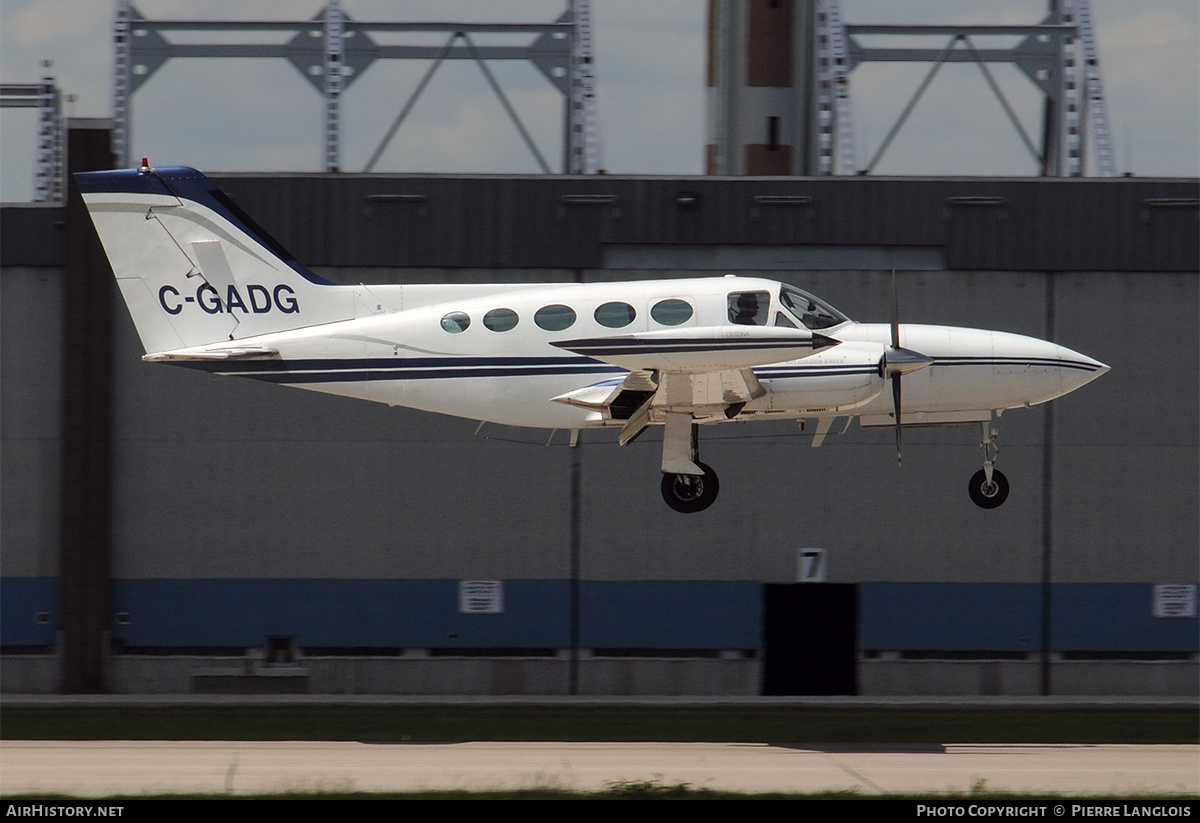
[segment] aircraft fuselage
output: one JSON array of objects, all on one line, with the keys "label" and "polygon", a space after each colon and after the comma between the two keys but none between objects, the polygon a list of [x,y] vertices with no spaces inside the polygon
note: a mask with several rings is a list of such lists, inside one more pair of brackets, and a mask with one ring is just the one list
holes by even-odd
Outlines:
[{"label": "aircraft fuselage", "polygon": [[[623,377],[629,370],[554,347],[553,341],[612,333],[730,326],[727,310],[729,293],[779,291],[779,283],[755,278],[717,278],[614,283],[477,287],[488,295],[462,298],[406,310],[386,310],[352,320],[257,337],[253,341],[278,353],[266,359],[197,360],[173,359],[179,365],[489,422],[518,426],[565,429],[618,425],[623,421],[580,407],[549,401],[573,390]],[[1106,370],[1102,363],[1053,343],[1017,334],[947,326],[900,324],[904,345],[934,359],[930,366],[905,377],[905,415],[907,423],[967,422],[969,413],[989,412],[1043,403],[1077,388]],[[748,401],[734,419],[808,418],[850,414],[891,419],[892,401],[879,367],[889,342],[890,326],[846,321],[820,330],[841,343],[803,358],[752,367],[766,394]],[[654,322],[650,309],[664,300],[683,300],[694,307],[692,318],[670,327]],[[615,302],[633,307],[635,319],[617,331],[597,324],[595,310]],[[566,306],[576,317],[564,330],[548,331],[535,324],[533,316],[545,306]],[[403,304],[405,289],[419,295],[427,286],[370,286],[372,295]],[[482,320],[495,310],[512,311],[516,322],[509,328],[493,332]],[[458,312],[469,318],[462,332],[445,332],[441,319]],[[730,420],[716,409],[700,423]],[[785,312],[773,299],[770,315]]]}]

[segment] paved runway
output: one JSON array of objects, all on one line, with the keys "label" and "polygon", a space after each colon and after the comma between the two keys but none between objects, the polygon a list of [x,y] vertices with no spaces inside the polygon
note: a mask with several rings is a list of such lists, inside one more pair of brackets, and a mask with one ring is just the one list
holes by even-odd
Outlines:
[{"label": "paved runway", "polygon": [[828,746],[807,748],[754,744],[704,743],[546,743],[368,744],[348,742],[4,741],[0,745],[0,793],[51,791],[83,796],[177,792],[248,793],[294,791],[384,791],[548,787],[596,791],[622,781],[655,781],[662,784],[754,792],[850,790],[869,796],[892,793],[968,793],[974,790],[1113,795],[1160,793],[1194,798],[1200,794],[1200,745],[968,745],[885,747]]}]

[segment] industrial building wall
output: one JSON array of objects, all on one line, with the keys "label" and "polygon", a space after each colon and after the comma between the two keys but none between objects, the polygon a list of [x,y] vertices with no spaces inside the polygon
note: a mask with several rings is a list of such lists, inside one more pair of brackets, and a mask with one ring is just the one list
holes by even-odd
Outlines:
[{"label": "industrial building wall", "polygon": [[[1015,488],[1005,507],[985,512],[968,502],[964,485],[980,459],[975,428],[906,431],[904,465],[896,466],[891,433],[852,429],[816,450],[790,423],[738,424],[704,432],[703,459],[722,471],[722,497],[710,511],[685,518],[664,507],[657,493],[659,453],[653,435],[620,449],[609,432],[586,432],[577,450],[538,432],[487,426],[476,436],[477,423],[140,362],[142,351],[127,316],[119,314],[115,363],[113,637],[119,647],[225,650],[265,644],[267,636],[294,636],[299,647],[561,648],[569,643],[572,465],[579,470],[581,645],[591,648],[756,649],[760,640],[761,583],[794,581],[801,547],[827,549],[829,581],[862,583],[862,648],[1037,650],[1043,551],[1052,551],[1055,650],[1195,651],[1195,620],[1150,618],[1151,584],[1197,580],[1197,385],[1200,361],[1195,333],[1196,275],[921,272],[899,276],[904,320],[994,327],[1043,337],[1052,321],[1057,340],[1113,366],[1101,380],[1053,403],[1051,499],[1044,508],[1045,409],[1013,410],[1000,419],[1000,464]],[[4,645],[50,645],[55,631],[55,365],[52,310],[45,325],[29,319],[56,299],[57,270],[4,269]],[[886,273],[831,271],[788,277],[860,319],[885,317],[889,291]],[[457,611],[457,580],[506,580],[504,614],[464,615]]]},{"label": "industrial building wall", "polygon": [[[1001,510],[982,511],[969,504],[964,486],[980,460],[976,427],[906,431],[904,464],[897,467],[890,431],[864,432],[854,427],[815,450],[791,423],[744,423],[702,430],[702,454],[723,476],[722,498],[712,512],[684,518],[664,507],[657,492],[660,453],[653,434],[620,449],[611,432],[586,432],[576,456],[561,433],[547,446],[545,432],[500,427],[463,420],[140,362],[142,349],[124,315],[116,354],[117,455],[114,574],[120,578],[188,577],[419,578],[562,578],[568,575],[571,464],[577,458],[581,466],[582,577],[597,580],[792,580],[798,547],[827,547],[832,575],[842,581],[1038,582],[1042,563],[1043,408],[1009,411],[999,422],[1000,464],[1015,493]],[[1054,280],[1056,340],[1113,366],[1102,379],[1053,403],[1053,579],[1072,583],[1185,582],[1197,577],[1197,381],[1179,376],[1200,372],[1196,335],[1179,334],[1194,321],[1198,279],[1193,275],[925,273],[900,276],[904,321],[954,323],[1046,337],[1046,293]],[[860,319],[886,317],[889,292],[886,273],[826,272],[792,279]],[[1149,321],[1138,325],[1137,346],[1100,318],[1126,316],[1132,306]],[[1154,351],[1171,353],[1159,362],[1145,358]]]},{"label": "industrial building wall", "polygon": [[60,538],[59,507],[62,457],[60,431],[61,365],[62,355],[60,317],[62,294],[62,269],[6,266],[0,279],[0,498],[0,642],[9,647],[45,647],[54,644],[59,610],[57,582]]},{"label": "industrial building wall", "polygon": [[[564,691],[565,647],[591,654],[581,692],[757,693],[763,648],[764,585],[795,582],[800,549],[825,549],[829,582],[856,584],[863,692],[985,690],[1037,693],[1035,655],[1045,633],[1065,675],[1057,688],[1113,694],[1136,687],[1142,672],[1063,668],[1067,656],[1110,668],[1141,655],[1186,667],[1145,688],[1176,694],[1196,681],[1197,618],[1153,617],[1155,584],[1197,584],[1200,499],[1196,228],[1193,181],[903,181],[352,178],[232,176],[222,182],[241,204],[323,274],[338,282],[591,281],[742,273],[793,281],[861,320],[886,320],[891,307],[890,261],[896,260],[902,321],[993,328],[1052,339],[1113,366],[1111,373],[1048,406],[1007,412],[999,421],[999,463],[1014,488],[1003,508],[980,511],[967,498],[966,482],[981,460],[976,427],[906,430],[903,467],[896,464],[892,432],[849,429],[818,448],[791,423],[737,423],[703,430],[702,457],[722,474],[722,496],[709,511],[684,517],[665,508],[659,496],[660,440],[655,431],[622,449],[611,432],[585,432],[577,449],[558,436],[452,418],[142,362],[140,345],[124,307],[116,306],[113,379],[110,682],[118,690],[187,690],[201,661],[237,660],[282,640],[305,653],[313,690]],[[6,208],[1,294],[0,622],[4,690],[53,690],[60,631],[62,455],[63,257],[47,215]],[[463,614],[457,598],[463,580],[503,580],[504,608],[497,614]],[[1004,662],[963,679],[929,663],[958,657]],[[583,189],[615,199],[581,206],[563,198]],[[648,681],[646,655],[670,662]],[[1056,235],[1044,227],[1055,215],[1072,214]],[[993,197],[981,205],[950,202],[980,192]],[[388,200],[418,190],[425,201]],[[408,667],[400,683],[389,660]]]},{"label": "industrial building wall", "polygon": [[[723,177],[355,175],[228,175],[213,175],[213,181],[308,266],[440,270],[438,282],[463,272],[500,271],[505,281],[525,270],[579,271],[623,266],[609,257],[637,249],[651,256],[650,268],[672,270],[704,267],[686,261],[696,252],[725,253],[721,267],[805,271],[831,266],[803,262],[819,251],[875,252],[878,263],[833,268],[906,268],[904,251],[934,251],[939,268],[958,271],[1055,271],[1194,272],[1200,269],[1196,214],[1197,182],[1179,179],[1067,179],[820,177]],[[745,262],[770,251],[772,263]]]}]

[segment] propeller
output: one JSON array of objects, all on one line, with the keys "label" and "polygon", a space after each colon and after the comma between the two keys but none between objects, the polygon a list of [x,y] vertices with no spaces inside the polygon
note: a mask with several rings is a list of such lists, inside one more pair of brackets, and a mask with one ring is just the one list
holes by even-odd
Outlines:
[{"label": "propeller", "polygon": [[913,350],[904,348],[900,341],[900,333],[897,284],[895,266],[892,271],[891,339],[889,348],[885,351],[881,363],[881,370],[892,382],[892,389],[898,466],[902,462],[901,454],[902,408],[902,376],[925,367],[934,362],[932,358]]}]

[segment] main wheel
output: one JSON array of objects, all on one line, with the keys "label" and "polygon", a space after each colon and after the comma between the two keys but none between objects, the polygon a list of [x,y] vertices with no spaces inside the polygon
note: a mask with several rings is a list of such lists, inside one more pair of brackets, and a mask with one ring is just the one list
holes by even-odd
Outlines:
[{"label": "main wheel", "polygon": [[719,491],[719,482],[716,474],[707,464],[696,463],[703,471],[704,475],[670,474],[663,474],[661,489],[664,500],[674,510],[683,513],[697,512],[708,508],[715,500]]},{"label": "main wheel", "polygon": [[987,509],[994,509],[1003,504],[1007,498],[1010,490],[1008,481],[1003,473],[993,468],[991,483],[988,482],[985,471],[981,469],[972,476],[969,485],[969,491],[971,499],[977,506]]}]

